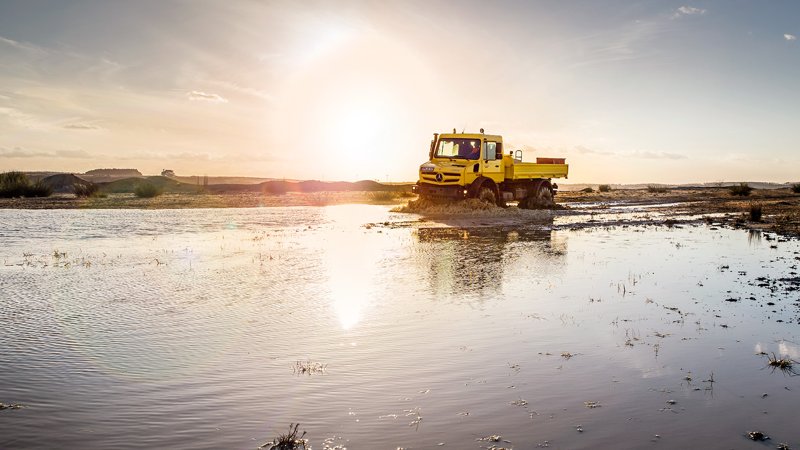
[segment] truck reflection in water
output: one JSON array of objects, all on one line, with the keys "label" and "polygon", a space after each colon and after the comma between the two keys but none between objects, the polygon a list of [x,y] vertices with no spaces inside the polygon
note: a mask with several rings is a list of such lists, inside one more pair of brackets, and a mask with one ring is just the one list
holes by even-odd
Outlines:
[{"label": "truck reflection in water", "polygon": [[486,227],[468,228],[449,228],[420,228],[415,233],[420,254],[417,260],[420,265],[428,265],[427,280],[436,299],[457,302],[480,302],[500,295],[508,281],[522,279],[532,282],[541,281],[546,283],[550,276],[559,276],[563,271],[567,247],[567,234],[547,229],[521,229]]}]

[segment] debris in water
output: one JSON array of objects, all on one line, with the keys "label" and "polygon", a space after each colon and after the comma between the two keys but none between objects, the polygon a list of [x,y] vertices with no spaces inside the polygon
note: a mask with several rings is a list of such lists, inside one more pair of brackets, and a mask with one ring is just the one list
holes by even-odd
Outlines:
[{"label": "debris in water", "polygon": [[11,409],[19,409],[23,408],[23,406],[19,404],[5,404],[0,402],[0,410]]},{"label": "debris in water", "polygon": [[314,362],[310,360],[305,361],[296,361],[293,367],[294,374],[309,374],[307,375],[316,374],[320,374],[324,373],[327,367],[327,364],[323,364],[318,362]]},{"label": "debris in water", "polygon": [[511,402],[512,405],[517,406],[523,407],[527,407],[528,403],[526,400],[519,398],[521,399],[516,400]]},{"label": "debris in water", "polygon": [[583,404],[587,407],[591,409],[597,408],[602,406],[599,402],[595,401],[587,401]]},{"label": "debris in water", "polygon": [[767,436],[763,433],[759,431],[750,431],[746,434],[751,440],[756,441],[764,441],[770,439],[769,436]]}]

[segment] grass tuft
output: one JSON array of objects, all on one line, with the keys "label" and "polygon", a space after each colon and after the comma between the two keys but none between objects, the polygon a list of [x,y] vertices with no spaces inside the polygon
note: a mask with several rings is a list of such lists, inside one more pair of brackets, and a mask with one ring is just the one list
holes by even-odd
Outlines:
[{"label": "grass tuft", "polygon": [[791,191],[794,193],[800,193],[800,183],[795,184],[791,185]]},{"label": "grass tuft", "polygon": [[591,193],[595,191],[590,187],[586,187],[586,188],[580,190],[580,192],[585,193]]},{"label": "grass tuft", "polygon": [[282,434],[275,438],[272,442],[268,442],[259,447],[260,449],[277,450],[306,450],[306,445],[309,441],[304,438],[306,431],[303,431],[301,435],[298,436],[299,423],[297,424],[292,423],[289,427],[289,432],[286,434]]},{"label": "grass tuft", "polygon": [[746,183],[740,183],[740,184],[728,187],[731,195],[736,196],[748,196],[752,193],[753,188]]},{"label": "grass tuft", "polygon": [[140,198],[153,198],[158,196],[163,193],[162,189],[150,183],[142,183],[137,186],[134,190],[135,195]]},{"label": "grass tuft", "polygon": [[763,206],[759,203],[751,203],[749,206],[749,217],[752,222],[760,222],[762,218]]},{"label": "grass tuft", "polygon": [[798,371],[797,373],[793,366],[798,362],[793,360],[788,356],[776,356],[774,352],[770,355],[767,355],[768,362],[768,366],[775,370],[779,370],[787,374],[794,376],[798,375]]},{"label": "grass tuft", "polygon": [[610,192],[612,189],[610,185],[606,184],[602,184],[598,186],[598,191],[601,192]]}]

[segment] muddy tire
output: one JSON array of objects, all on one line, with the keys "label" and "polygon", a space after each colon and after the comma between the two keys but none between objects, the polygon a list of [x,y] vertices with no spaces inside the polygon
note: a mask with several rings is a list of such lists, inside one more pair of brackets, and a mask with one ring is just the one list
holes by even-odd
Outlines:
[{"label": "muddy tire", "polygon": [[548,209],[555,206],[551,189],[546,185],[540,185],[535,191],[521,202],[523,209]]},{"label": "muddy tire", "polygon": [[490,187],[486,186],[482,186],[478,192],[477,199],[487,203],[493,204],[497,204],[497,200],[496,196],[494,192]]}]

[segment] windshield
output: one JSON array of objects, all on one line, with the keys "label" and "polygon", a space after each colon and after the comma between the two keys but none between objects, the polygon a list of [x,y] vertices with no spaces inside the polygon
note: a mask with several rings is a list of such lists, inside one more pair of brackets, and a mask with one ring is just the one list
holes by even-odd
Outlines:
[{"label": "windshield", "polygon": [[459,158],[475,160],[480,158],[480,139],[468,139],[444,138],[439,140],[438,146],[434,156],[438,158]]}]

